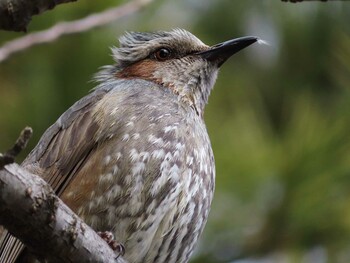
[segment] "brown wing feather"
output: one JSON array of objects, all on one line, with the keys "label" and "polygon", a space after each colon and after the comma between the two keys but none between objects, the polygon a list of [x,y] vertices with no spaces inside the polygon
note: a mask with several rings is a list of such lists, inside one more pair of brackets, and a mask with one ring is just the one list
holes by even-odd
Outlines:
[{"label": "brown wing feather", "polygon": [[[21,165],[32,172],[41,176],[48,181],[59,196],[74,177],[75,173],[96,145],[94,138],[96,132],[98,128],[98,124],[93,120],[92,116],[96,103],[113,87],[102,89],[97,89],[77,102],[62,115],[43,135],[37,145]],[[0,263],[4,262],[9,263],[15,262],[25,247],[22,243],[5,230],[2,239],[0,236]]]},{"label": "brown wing feather", "polygon": [[99,100],[106,94],[107,90],[96,90],[76,103],[61,116],[44,134],[38,144],[25,160],[22,165],[27,169],[42,176],[48,182],[49,182],[58,195],[62,192],[64,187],[74,176],[74,172],[95,146],[96,142],[94,138],[98,129],[98,124],[94,119],[92,115],[94,111],[94,107]]},{"label": "brown wing feather", "polygon": [[94,136],[98,129],[98,125],[92,118],[90,110],[78,116],[74,122],[70,126],[56,134],[53,139],[47,147],[41,158],[37,160],[34,164],[35,167],[39,167],[42,172],[41,176],[48,182],[49,182],[56,192],[56,193],[60,195],[66,186],[74,176],[76,171],[84,160],[95,146]]}]

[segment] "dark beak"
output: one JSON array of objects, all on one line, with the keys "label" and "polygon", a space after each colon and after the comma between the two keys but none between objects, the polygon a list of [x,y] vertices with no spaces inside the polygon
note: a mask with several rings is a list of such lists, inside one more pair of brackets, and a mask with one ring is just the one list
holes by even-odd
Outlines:
[{"label": "dark beak", "polygon": [[230,57],[234,54],[241,50],[258,41],[259,38],[251,36],[247,36],[249,37],[243,37],[230,40],[213,46],[210,49],[196,53],[198,55],[205,59],[214,63],[219,67]]}]

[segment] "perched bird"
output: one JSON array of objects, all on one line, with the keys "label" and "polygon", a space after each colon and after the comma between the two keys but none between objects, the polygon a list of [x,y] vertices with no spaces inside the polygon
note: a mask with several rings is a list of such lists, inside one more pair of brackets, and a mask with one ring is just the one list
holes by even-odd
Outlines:
[{"label": "perched bird", "polygon": [[[116,240],[125,246],[124,258],[130,263],[173,262],[188,262],[207,220],[213,196],[215,180],[215,165],[212,149],[203,118],[204,109],[216,79],[219,68],[230,56],[257,41],[257,37],[246,37],[235,39],[213,46],[208,46],[192,34],[182,29],[176,29],[168,32],[140,33],[127,33],[120,38],[120,47],[112,49],[116,64],[104,68],[96,77],[99,84],[93,91],[70,107],[44,134],[38,144],[22,164],[24,168],[43,177],[47,181],[66,204],[97,231],[109,231],[113,233]],[[24,247],[8,233],[3,239],[0,252],[0,262],[14,262]]]}]

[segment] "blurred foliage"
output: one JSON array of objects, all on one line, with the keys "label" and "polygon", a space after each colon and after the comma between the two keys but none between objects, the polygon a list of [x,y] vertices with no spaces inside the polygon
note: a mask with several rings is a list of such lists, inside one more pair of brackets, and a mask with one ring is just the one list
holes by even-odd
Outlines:
[{"label": "blurred foliage", "polygon": [[[256,45],[248,48],[235,56],[223,66],[206,111],[206,120],[216,158],[217,174],[216,193],[208,223],[193,262],[350,262],[350,31],[350,3],[338,1],[323,3],[314,1],[296,4],[284,3],[280,1],[184,0],[176,1],[163,0],[154,3],[142,12],[118,21],[113,24],[76,35],[64,37],[51,44],[37,46],[12,57],[0,65],[0,149],[4,150],[10,147],[23,127],[28,124],[34,128],[35,134],[28,149],[33,147],[47,127],[76,100],[86,94],[94,85],[88,81],[99,66],[112,63],[108,46],[116,45],[116,37],[127,30],[155,30],[183,27],[193,32],[209,45],[242,35],[257,35],[268,42],[270,46]],[[58,21],[76,19],[115,5],[116,1],[100,1],[93,4],[86,0],[81,0],[75,3],[63,5],[34,19],[29,31],[44,29]],[[20,34],[0,32],[0,43],[20,36]]]}]

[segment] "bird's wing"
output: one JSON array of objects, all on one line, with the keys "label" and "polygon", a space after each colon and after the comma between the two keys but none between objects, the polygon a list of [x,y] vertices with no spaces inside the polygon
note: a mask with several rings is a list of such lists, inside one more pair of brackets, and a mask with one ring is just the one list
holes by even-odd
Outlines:
[{"label": "bird's wing", "polygon": [[[59,196],[68,184],[73,178],[76,172],[86,159],[94,148],[96,144],[94,136],[98,128],[98,124],[92,117],[95,105],[110,89],[107,88],[94,90],[94,91],[77,102],[64,113],[60,117],[43,135],[37,145],[23,162],[22,166],[31,172],[44,178],[53,188]],[[24,248],[23,244],[9,233],[5,230],[2,237],[0,237],[0,263],[7,263],[16,262],[16,259]]]},{"label": "bird's wing", "polygon": [[43,177],[52,187],[59,196],[71,180],[77,170],[87,157],[96,145],[95,136],[99,126],[97,122],[92,116],[97,102],[109,91],[98,89],[88,95],[77,102],[64,113],[43,135],[37,145],[24,161],[22,166],[34,173]]}]

